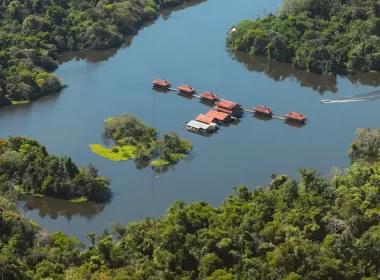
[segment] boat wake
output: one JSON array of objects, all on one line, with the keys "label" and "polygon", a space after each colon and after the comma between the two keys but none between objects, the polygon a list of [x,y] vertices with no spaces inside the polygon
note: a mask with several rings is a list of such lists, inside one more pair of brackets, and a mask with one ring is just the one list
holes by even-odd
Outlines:
[{"label": "boat wake", "polygon": [[338,99],[328,100],[321,100],[321,103],[327,104],[328,103],[338,103],[357,102],[372,101],[379,100],[380,98],[380,90],[377,91],[369,93],[360,94],[352,96],[350,96]]}]

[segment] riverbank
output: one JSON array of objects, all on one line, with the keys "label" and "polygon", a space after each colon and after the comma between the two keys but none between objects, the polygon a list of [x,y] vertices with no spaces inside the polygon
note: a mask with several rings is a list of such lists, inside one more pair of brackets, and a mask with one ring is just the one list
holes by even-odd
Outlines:
[{"label": "riverbank", "polygon": [[[309,1],[287,0],[281,7],[276,14],[266,14],[255,20],[243,20],[228,33],[227,40],[227,45],[230,49],[263,56],[285,63],[292,63],[295,68],[326,75],[333,75],[355,71],[367,72],[380,71],[380,50],[378,42],[380,40],[379,33],[376,27],[376,18],[380,16],[379,10],[373,5],[359,5],[355,2],[338,1],[333,8],[329,6],[328,1],[313,0]],[[330,7],[325,9],[314,8],[318,6]]]},{"label": "riverbank", "polygon": [[24,9],[22,13],[12,12],[12,7],[1,4],[5,14],[10,16],[0,19],[3,43],[0,50],[4,52],[0,61],[0,106],[24,103],[46,95],[59,92],[66,86],[52,72],[57,69],[58,65],[56,61],[57,55],[67,51],[86,50],[102,50],[116,48],[124,45],[126,37],[134,35],[147,23],[157,19],[161,13],[178,6],[187,6],[204,2],[205,0],[187,1],[189,0],[169,1],[150,0],[144,4],[139,1],[128,1],[99,6],[94,3],[78,4],[72,1],[63,2],[42,6],[38,9],[34,9],[22,3],[18,9]]}]

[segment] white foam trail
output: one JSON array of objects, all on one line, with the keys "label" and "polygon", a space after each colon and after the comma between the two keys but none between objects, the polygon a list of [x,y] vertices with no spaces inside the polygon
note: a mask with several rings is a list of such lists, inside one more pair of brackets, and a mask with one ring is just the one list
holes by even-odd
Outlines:
[{"label": "white foam trail", "polygon": [[358,102],[363,102],[373,100],[377,100],[375,99],[360,100],[356,99],[347,99],[345,100],[324,100],[320,103],[326,104],[331,103],[341,103]]},{"label": "white foam trail", "polygon": [[372,101],[379,100],[380,98],[380,90],[369,93],[359,94],[357,95],[345,97],[340,99],[332,100],[321,100],[321,103],[327,104],[328,103],[338,103],[357,102]]},{"label": "white foam trail", "polygon": [[355,102],[362,102],[367,100],[358,100],[354,99],[350,99],[348,100],[330,100],[329,104],[330,103],[340,103]]}]

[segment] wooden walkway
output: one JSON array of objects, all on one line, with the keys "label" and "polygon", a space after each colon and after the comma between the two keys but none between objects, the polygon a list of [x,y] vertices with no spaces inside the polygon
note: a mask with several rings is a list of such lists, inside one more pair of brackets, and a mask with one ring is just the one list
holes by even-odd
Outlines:
[{"label": "wooden walkway", "polygon": [[[273,115],[271,118],[276,119],[282,120],[286,120],[286,118],[285,117]],[[195,94],[186,94],[190,97],[199,98],[197,99],[202,99],[199,95]],[[254,114],[256,113],[252,110],[247,109],[243,108],[243,111],[249,113]],[[179,92],[181,91],[175,88],[170,88],[167,90],[172,91]],[[212,103],[214,102],[209,102]]]}]

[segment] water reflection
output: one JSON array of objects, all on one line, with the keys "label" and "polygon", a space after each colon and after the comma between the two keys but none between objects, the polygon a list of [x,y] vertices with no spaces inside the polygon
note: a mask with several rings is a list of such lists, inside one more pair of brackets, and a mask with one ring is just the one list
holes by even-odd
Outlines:
[{"label": "water reflection", "polygon": [[[68,62],[74,59],[77,61],[84,60],[91,63],[96,63],[104,61],[107,61],[114,56],[115,56],[119,49],[118,48],[114,48],[112,49],[99,51],[91,50],[81,51],[69,52],[61,54],[58,58],[58,62],[61,64]],[[124,47],[125,47],[129,46],[128,42]]]},{"label": "water reflection", "polygon": [[218,134],[218,132],[217,131],[210,133],[205,133],[194,131],[187,130],[189,131],[187,132],[194,134],[204,137],[208,138],[216,134]]},{"label": "water reflection", "polygon": [[[69,52],[59,55],[57,60],[61,64],[68,62],[74,59],[77,61],[82,60],[86,60],[87,62],[94,63],[100,62],[107,61],[111,58],[116,55],[116,54],[120,48],[113,48],[113,49],[97,51],[92,50],[80,51]],[[175,7],[163,10],[160,14],[163,19],[165,20],[169,19],[172,12],[183,10],[189,7],[199,5],[207,0],[192,0],[194,1],[189,1]],[[130,46],[132,42],[133,36],[128,36],[125,38],[125,42],[121,48],[122,49],[126,48]],[[145,23],[140,29],[140,30],[144,28],[148,27],[155,23],[156,19]]]},{"label": "water reflection", "polygon": [[300,123],[289,121],[285,121],[284,123],[293,128],[301,128],[305,126],[305,123]]},{"label": "water reflection", "polygon": [[164,88],[158,88],[152,87],[153,94],[156,93],[166,94],[170,92],[171,92],[171,90]]},{"label": "water reflection", "polygon": [[172,12],[177,11],[183,10],[189,7],[196,6],[204,2],[206,2],[206,0],[191,0],[193,1],[188,1],[181,4],[175,7],[163,10],[161,13],[162,18],[165,20],[169,19]]},{"label": "water reflection", "polygon": [[348,75],[347,77],[350,82],[356,85],[363,85],[376,87],[380,86],[380,73],[375,72],[363,73],[362,73],[359,72],[354,75]]},{"label": "water reflection", "polygon": [[[232,58],[245,65],[248,70],[260,73],[264,73],[275,81],[279,82],[288,79],[295,81],[300,84],[301,87],[306,87],[311,88],[316,91],[321,95],[327,92],[337,93],[338,89],[338,80],[336,76],[330,76],[320,75],[301,70],[294,69],[291,64],[281,63],[273,60],[269,60],[262,56],[249,55],[249,54],[237,52],[229,52]],[[380,86],[380,73],[362,73],[358,72],[354,74],[348,75],[347,78],[351,83],[358,85],[374,86],[375,87]]]},{"label": "water reflection", "polygon": [[58,216],[63,216],[67,218],[67,220],[71,220],[73,216],[77,216],[84,217],[88,221],[93,219],[96,215],[104,210],[106,204],[91,202],[86,202],[76,203],[65,200],[49,197],[36,197],[29,195],[23,195],[20,199],[21,203],[23,203],[23,208],[27,211],[37,210],[39,211],[38,215],[42,218],[47,216],[54,220],[58,218]]},{"label": "water reflection", "polygon": [[241,120],[242,119],[233,119],[232,121],[225,123],[221,123],[221,126],[229,127],[232,126],[238,126],[240,124]]},{"label": "water reflection", "polygon": [[251,117],[258,119],[258,120],[267,122],[273,119],[272,118],[272,117],[261,115],[253,114],[253,116]]},{"label": "water reflection", "polygon": [[216,105],[214,103],[202,100],[199,101],[199,102],[204,105],[210,108],[212,108]]}]

